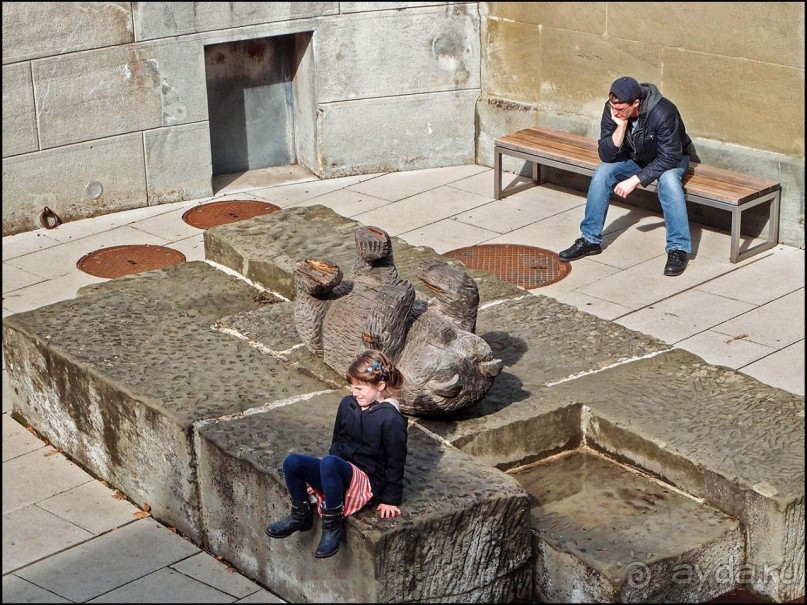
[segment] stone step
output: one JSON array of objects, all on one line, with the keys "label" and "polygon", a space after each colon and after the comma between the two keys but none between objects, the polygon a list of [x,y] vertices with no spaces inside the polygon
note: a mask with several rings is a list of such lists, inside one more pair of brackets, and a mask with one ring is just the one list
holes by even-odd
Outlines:
[{"label": "stone step", "polygon": [[731,591],[737,584],[736,576],[743,565],[744,537],[739,521],[676,491],[673,487],[651,479],[588,450],[582,448],[510,472],[530,494],[533,540],[535,598],[548,602],[584,603],[703,602]]}]

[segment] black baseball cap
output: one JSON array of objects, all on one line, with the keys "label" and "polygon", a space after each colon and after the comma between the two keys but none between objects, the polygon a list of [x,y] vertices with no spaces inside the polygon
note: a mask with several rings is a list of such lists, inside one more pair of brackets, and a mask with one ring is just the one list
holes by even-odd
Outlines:
[{"label": "black baseball cap", "polygon": [[610,89],[609,98],[616,103],[632,103],[637,99],[642,98],[642,90],[636,79],[628,76],[623,76],[614,81]]}]

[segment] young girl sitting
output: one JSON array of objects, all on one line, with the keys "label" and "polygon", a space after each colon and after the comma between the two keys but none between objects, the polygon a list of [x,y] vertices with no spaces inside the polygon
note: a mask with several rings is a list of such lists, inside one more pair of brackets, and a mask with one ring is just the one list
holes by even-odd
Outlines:
[{"label": "young girl sitting", "polygon": [[309,531],[313,525],[313,508],[307,494],[313,494],[319,504],[323,530],[321,540],[315,554],[317,558],[330,557],[338,551],[344,530],[344,518],[358,511],[368,504],[377,506],[381,518],[392,518],[401,514],[404,469],[407,453],[407,421],[398,408],[397,400],[388,396],[388,392],[398,390],[403,384],[403,377],[384,354],[375,350],[367,350],[348,367],[346,375],[352,394],[343,398],[338,407],[329,455],[322,458],[300,454],[289,454],[284,460],[283,469],[292,504],[289,516],[268,526],[265,533],[273,538],[284,538],[298,531]]}]

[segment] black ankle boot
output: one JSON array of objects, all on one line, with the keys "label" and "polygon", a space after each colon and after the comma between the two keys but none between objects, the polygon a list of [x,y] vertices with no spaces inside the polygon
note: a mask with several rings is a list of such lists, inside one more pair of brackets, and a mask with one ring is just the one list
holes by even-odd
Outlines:
[{"label": "black ankle boot", "polygon": [[292,502],[292,508],[289,516],[268,526],[265,531],[267,535],[273,538],[284,538],[298,531],[309,531],[313,526],[313,508],[310,502],[306,501],[300,502]]},{"label": "black ankle boot", "polygon": [[322,534],[320,542],[315,554],[315,558],[326,558],[336,554],[340,546],[344,531],[344,524],[343,507],[341,505],[332,509],[322,508]]}]

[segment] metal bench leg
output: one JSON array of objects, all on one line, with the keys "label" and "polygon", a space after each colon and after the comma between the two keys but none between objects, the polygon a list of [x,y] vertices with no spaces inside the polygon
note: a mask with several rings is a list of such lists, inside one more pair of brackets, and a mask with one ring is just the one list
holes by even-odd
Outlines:
[{"label": "metal bench leg", "polygon": [[731,210],[731,228],[730,251],[730,263],[737,263],[739,259],[739,255],[740,233],[742,212],[739,207]]},{"label": "metal bench leg", "polygon": [[498,200],[502,199],[501,193],[502,191],[501,185],[502,181],[502,153],[498,148],[494,147],[494,199]]}]

